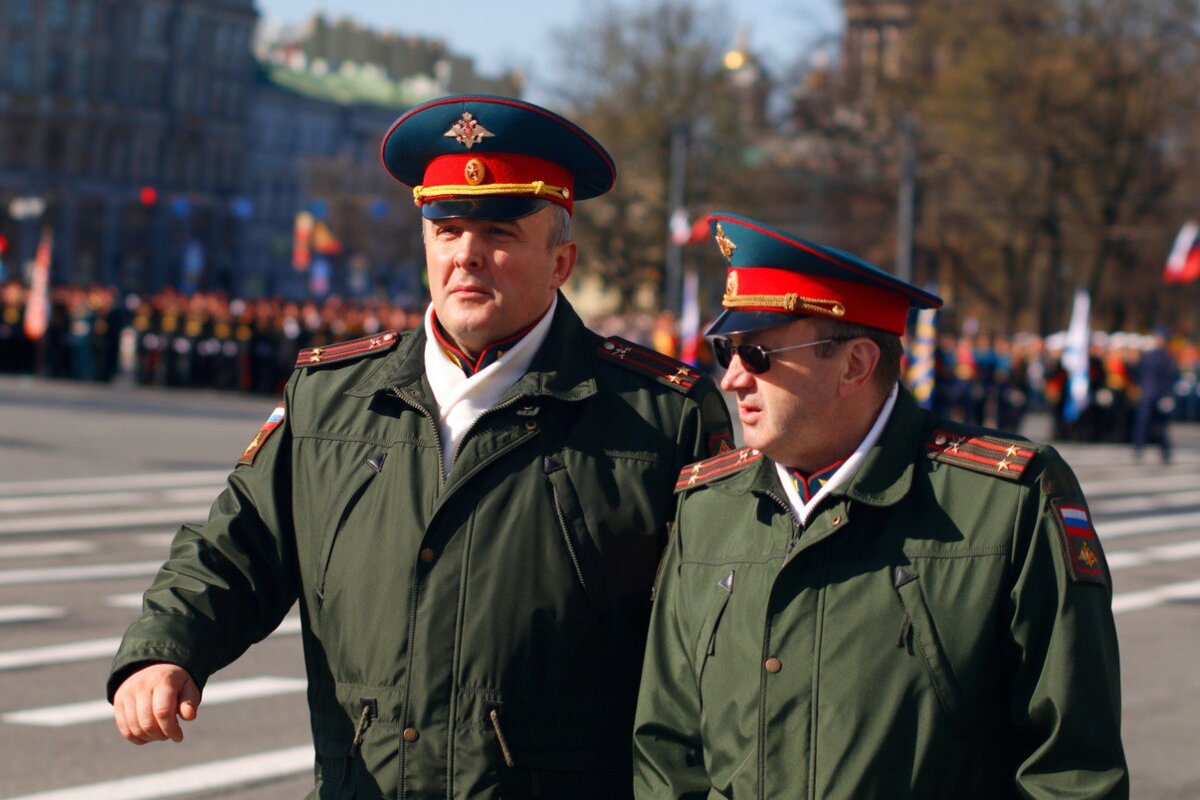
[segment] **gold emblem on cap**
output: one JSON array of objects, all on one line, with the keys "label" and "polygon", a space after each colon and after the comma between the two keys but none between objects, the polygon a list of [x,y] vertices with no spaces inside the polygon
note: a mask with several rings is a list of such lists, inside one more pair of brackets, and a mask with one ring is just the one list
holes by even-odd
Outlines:
[{"label": "gold emblem on cap", "polygon": [[470,159],[466,164],[464,170],[464,177],[468,185],[478,185],[483,181],[486,175],[486,167],[483,162],[478,159]]},{"label": "gold emblem on cap", "polygon": [[737,245],[732,240],[725,236],[722,226],[719,222],[716,227],[716,231],[715,240],[722,253],[727,260],[731,260],[732,252],[737,249]]},{"label": "gold emblem on cap", "polygon": [[738,296],[738,274],[736,270],[730,270],[727,275],[725,292],[726,298],[732,298]]},{"label": "gold emblem on cap", "polygon": [[491,137],[495,135],[489,131],[469,112],[464,112],[459,120],[448,130],[443,134],[445,137],[454,138],[469,150],[476,144],[480,143],[485,137]]}]

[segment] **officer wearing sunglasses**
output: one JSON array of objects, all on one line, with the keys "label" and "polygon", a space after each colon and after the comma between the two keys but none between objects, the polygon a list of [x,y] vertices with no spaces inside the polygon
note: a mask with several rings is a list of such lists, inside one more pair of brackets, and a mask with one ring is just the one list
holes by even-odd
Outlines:
[{"label": "officer wearing sunglasses", "polygon": [[679,474],[676,527],[660,570],[635,726],[635,793],[639,798],[772,797],[872,798],[1047,797],[1128,797],[1129,785],[1120,732],[1119,665],[1109,570],[1076,477],[1054,449],[1011,435],[958,423],[921,409],[899,380],[908,311],[942,305],[940,299],[851,256],[737,215],[717,213],[709,224],[728,267],[722,314],[709,330],[717,362],[726,369],[720,386],[735,396],[746,447],[688,466]]}]

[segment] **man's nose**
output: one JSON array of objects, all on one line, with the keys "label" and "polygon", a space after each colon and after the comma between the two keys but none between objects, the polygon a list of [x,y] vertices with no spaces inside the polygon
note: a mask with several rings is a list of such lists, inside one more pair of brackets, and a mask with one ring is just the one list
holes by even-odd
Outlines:
[{"label": "man's nose", "polygon": [[719,385],[720,389],[724,391],[733,391],[749,387],[753,380],[752,373],[746,370],[740,356],[734,351],[729,365],[721,379]]},{"label": "man's nose", "polygon": [[475,270],[481,268],[484,264],[484,256],[479,237],[470,232],[465,232],[460,236],[453,261],[455,267],[468,270]]}]

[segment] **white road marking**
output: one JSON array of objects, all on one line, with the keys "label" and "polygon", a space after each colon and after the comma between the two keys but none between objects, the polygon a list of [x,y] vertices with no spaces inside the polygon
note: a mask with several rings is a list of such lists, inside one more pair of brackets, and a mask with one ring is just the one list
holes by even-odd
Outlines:
[{"label": "white road marking", "polygon": [[127,608],[140,609],[142,606],[143,592],[130,592],[110,595],[106,598],[105,603],[107,606],[117,608]]},{"label": "white road marking", "polygon": [[1109,567],[1113,570],[1147,565],[1145,564],[1186,560],[1200,557],[1200,541],[1191,541],[1174,544],[1152,547],[1136,551],[1122,551],[1106,554]]},{"label": "white road marking", "polygon": [[122,490],[167,487],[209,485],[219,487],[223,484],[230,470],[208,470],[200,471],[156,473],[48,480],[0,482],[0,497],[85,491]]},{"label": "white road marking", "polygon": [[1138,495],[1148,493],[1156,493],[1177,490],[1196,490],[1199,479],[1195,473],[1187,474],[1163,476],[1146,475],[1132,478],[1128,477],[1112,479],[1081,481],[1081,485],[1086,497],[1098,499],[1107,496]]},{"label": "white road marking", "polygon": [[6,535],[105,529],[159,525],[170,523],[201,522],[207,518],[210,506],[206,505],[103,514],[79,514],[0,521],[0,535]]},{"label": "white road marking", "polygon": [[1093,517],[1093,524],[1102,542],[1112,539],[1157,533],[1193,530],[1200,530],[1200,511],[1176,514],[1150,515],[1134,519],[1115,521],[1106,521]]},{"label": "white road marking", "polygon": [[1151,608],[1173,601],[1200,599],[1200,579],[1172,584],[1168,584],[1145,590],[1121,593],[1114,596],[1112,605],[1113,613],[1117,614]]},{"label": "white road marking", "polygon": [[[99,639],[82,641],[4,652],[0,652],[0,672],[104,658],[109,659],[113,657],[121,641],[120,637],[110,637]],[[285,636],[298,634],[301,629],[300,617],[291,615],[285,619],[270,636]]]},{"label": "white road marking", "polygon": [[0,585],[14,585],[71,582],[151,576],[156,574],[162,565],[160,560],[150,561],[81,565],[65,567],[52,567],[0,570]]},{"label": "white road marking", "polygon": [[[201,709],[244,700],[304,692],[308,684],[305,679],[273,676],[261,676],[246,679],[222,681],[209,683],[203,691]],[[108,720],[113,716],[112,706],[104,699],[11,712],[0,715],[0,722],[12,724],[46,727],[62,727]]]},{"label": "white road marking", "polygon": [[95,543],[71,540],[57,540],[20,543],[8,543],[0,544],[0,559],[32,558],[50,556],[91,554],[98,549]]},{"label": "white road marking", "polygon": [[[1200,491],[1194,486],[1191,490],[1156,493],[1142,493],[1130,496],[1096,500],[1094,495],[1090,495],[1088,505],[1094,515],[1100,515],[1136,512],[1155,513],[1162,510],[1200,506]],[[1200,476],[1193,481],[1200,486]]]},{"label": "white road marking", "polygon": [[66,609],[59,607],[32,605],[23,605],[0,606],[0,624],[9,623],[19,623],[35,621],[42,621],[66,617]]},{"label": "white road marking", "polygon": [[260,782],[264,780],[302,774],[312,770],[314,757],[312,745],[304,745],[254,755],[212,762],[195,766],[11,798],[9,800],[117,800],[157,800],[183,794],[191,794],[228,788],[249,781]]},{"label": "white road marking", "polygon": [[139,491],[126,491],[102,493],[46,495],[0,498],[0,514],[12,514],[61,510],[156,506],[166,503],[190,503],[214,500],[221,490],[222,486],[204,486],[206,487]]}]

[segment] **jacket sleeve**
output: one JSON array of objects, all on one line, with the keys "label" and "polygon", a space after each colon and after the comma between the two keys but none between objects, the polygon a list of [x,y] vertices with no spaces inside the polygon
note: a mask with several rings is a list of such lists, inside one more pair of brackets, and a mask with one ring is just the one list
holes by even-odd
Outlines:
[{"label": "jacket sleeve", "polygon": [[634,789],[636,797],[651,800],[662,798],[706,798],[711,786],[703,761],[700,720],[700,698],[683,619],[678,612],[685,602],[680,596],[681,537],[677,531],[668,545],[660,571],[650,627],[637,707],[634,734]]},{"label": "jacket sleeve", "polygon": [[202,689],[210,675],[240,656],[248,647],[273,632],[296,599],[298,581],[291,518],[290,382],[284,398],[285,418],[266,439],[250,465],[240,465],[228,476],[226,486],[213,504],[204,525],[182,525],[173,540],[168,557],[143,599],[143,613],[127,630],[113,662],[107,687],[109,701],[126,676],[147,663],[164,662],[181,665]]},{"label": "jacket sleeve", "polygon": [[1015,532],[1009,625],[1012,666],[1009,701],[1016,737],[1013,754],[1015,785],[1019,796],[1031,798],[1123,798],[1129,795],[1128,773],[1120,733],[1120,687],[1118,645],[1112,609],[1111,577],[1076,478],[1054,450],[1042,449],[1045,466],[1040,477],[1040,491],[1031,489]]}]

